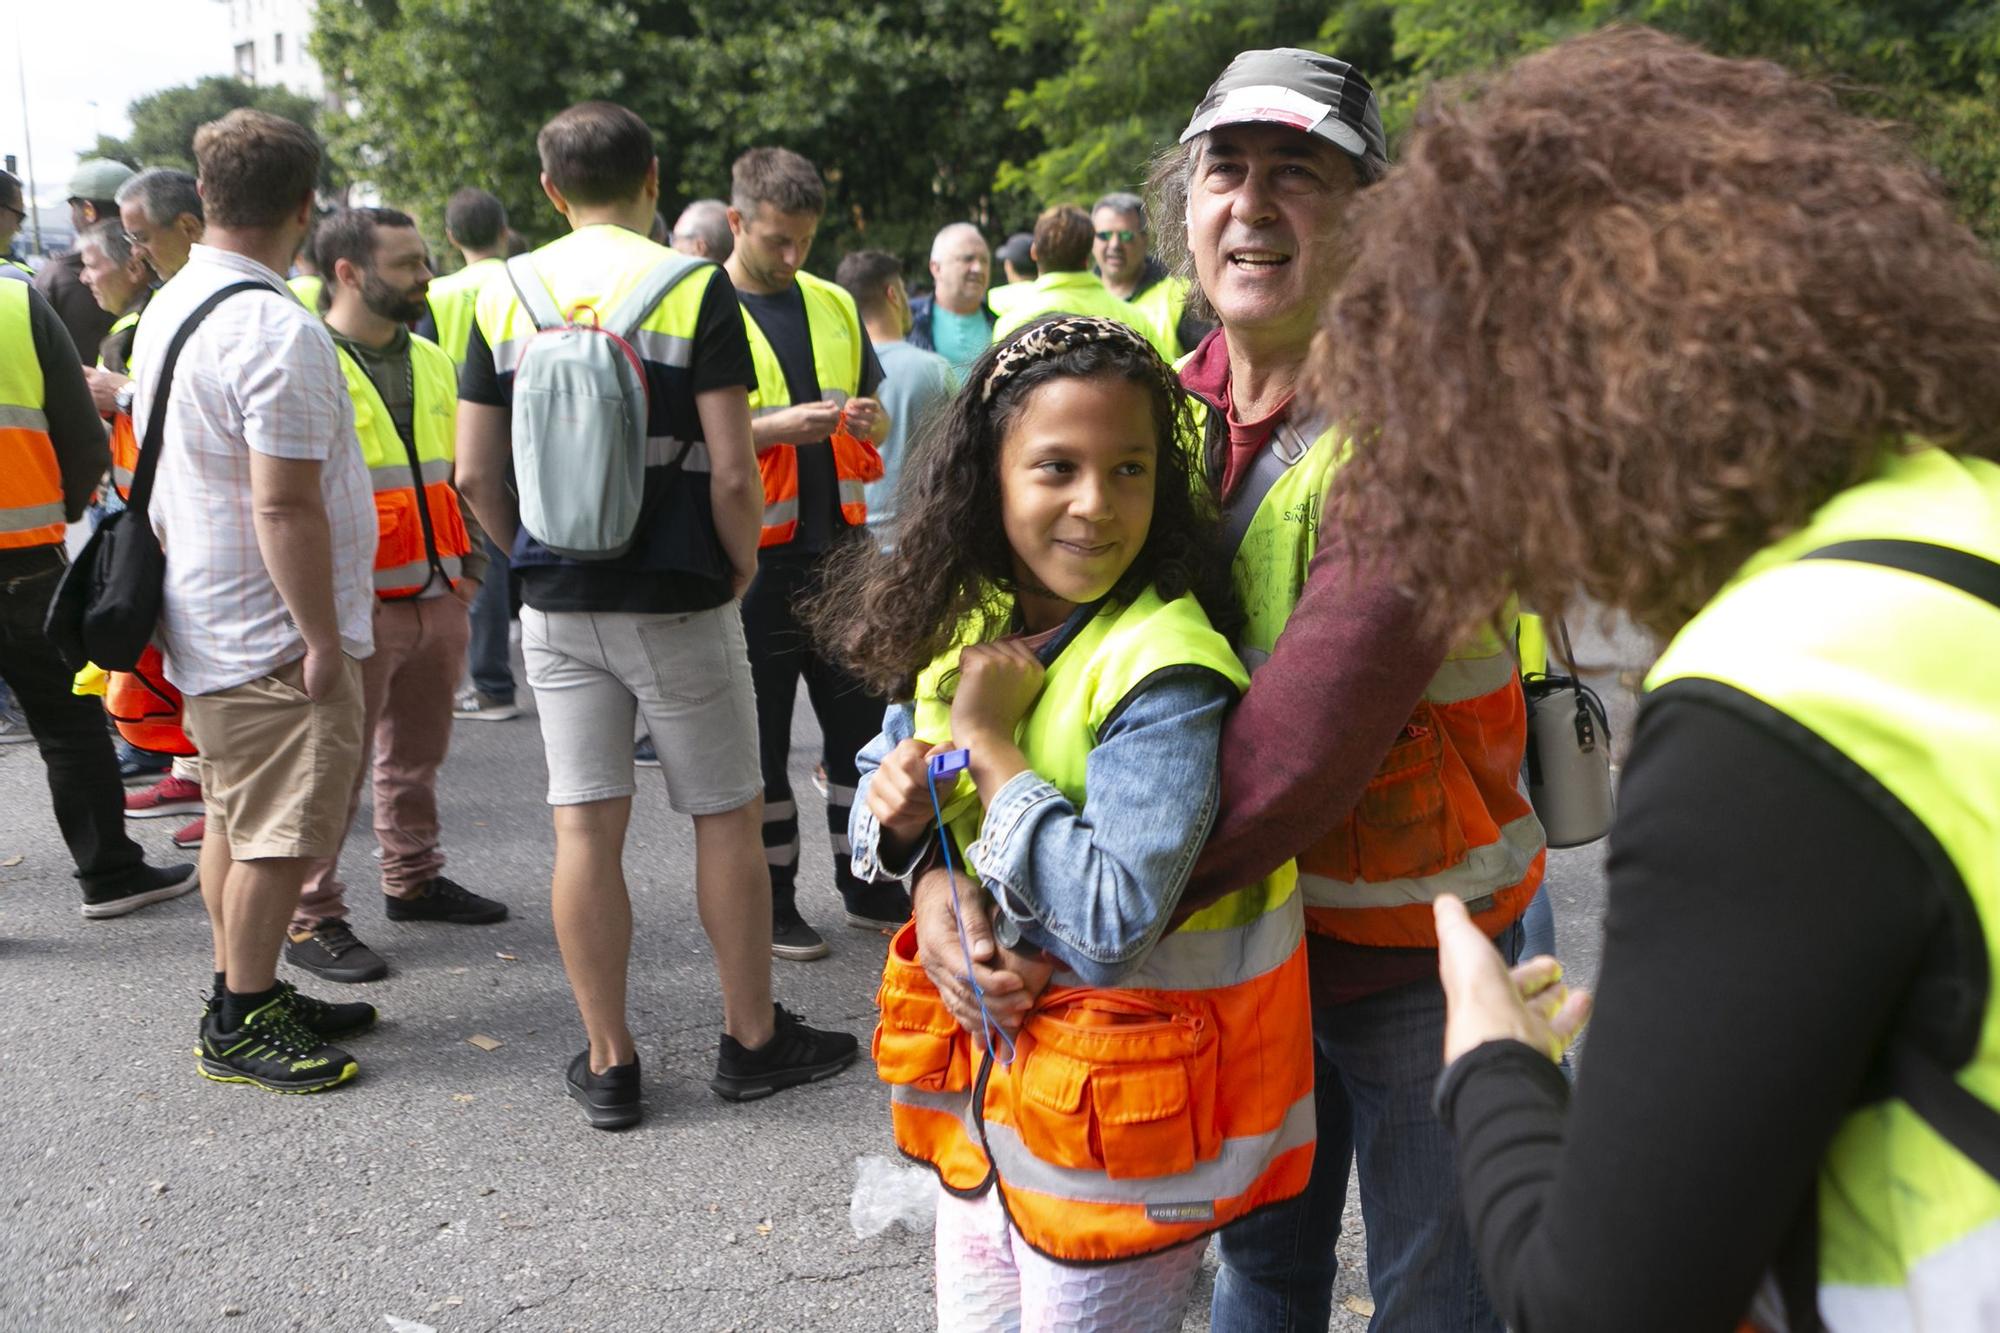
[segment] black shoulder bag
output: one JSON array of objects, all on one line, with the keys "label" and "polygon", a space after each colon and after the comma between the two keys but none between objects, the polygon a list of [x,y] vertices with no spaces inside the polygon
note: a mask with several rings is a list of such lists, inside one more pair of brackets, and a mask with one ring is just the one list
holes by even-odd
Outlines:
[{"label": "black shoulder bag", "polygon": [[219,303],[243,291],[275,291],[264,282],[244,281],[222,288],[197,307],[178,329],[167,348],[143,439],[126,509],[103,518],[75,561],[65,571],[45,619],[45,633],[73,671],[90,662],[110,671],[132,671],[152,638],[161,612],[166,557],[146,516],[164,437],[165,415],[177,360],[189,336]]}]

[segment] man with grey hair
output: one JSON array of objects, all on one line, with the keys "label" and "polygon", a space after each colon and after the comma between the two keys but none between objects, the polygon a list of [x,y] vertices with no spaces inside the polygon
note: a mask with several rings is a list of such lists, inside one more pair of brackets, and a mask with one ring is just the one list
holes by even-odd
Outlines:
[{"label": "man with grey hair", "polygon": [[720,199],[702,199],[689,204],[679,216],[671,232],[670,241],[672,248],[684,254],[723,263],[729,259],[734,244],[728,218],[728,205]]},{"label": "man with grey hair", "polygon": [[991,341],[996,315],[987,300],[991,266],[991,252],[980,230],[970,222],[957,222],[942,228],[934,238],[929,265],[934,287],[933,294],[912,298],[910,305],[912,324],[907,340],[911,346],[943,355],[961,378]]},{"label": "man with grey hair", "polygon": [[1177,357],[1193,350],[1215,325],[1187,311],[1190,280],[1169,273],[1165,265],[1151,254],[1146,205],[1140,196],[1126,191],[1103,194],[1091,208],[1094,265],[1107,291],[1135,305],[1152,320]]},{"label": "man with grey hair", "polygon": [[117,213],[136,253],[150,264],[163,282],[172,278],[187,262],[192,245],[200,241],[204,230],[204,207],[194,176],[171,168],[151,168],[132,177],[116,191]]},{"label": "man with grey hair", "polygon": [[[104,312],[81,279],[81,256],[73,249],[52,258],[38,268],[32,281],[56,310],[85,365],[95,359],[95,350],[109,331],[114,317]],[[115,193],[135,172],[121,161],[90,157],[79,162],[69,184],[68,202],[73,226],[79,235],[93,223],[116,215]]]}]

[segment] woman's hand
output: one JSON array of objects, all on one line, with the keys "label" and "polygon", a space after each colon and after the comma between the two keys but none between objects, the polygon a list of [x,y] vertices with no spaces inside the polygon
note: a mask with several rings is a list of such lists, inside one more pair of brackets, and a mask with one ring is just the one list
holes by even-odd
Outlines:
[{"label": "woman's hand", "polygon": [[956,744],[978,750],[979,738],[996,738],[1011,743],[1016,729],[1040,691],[1045,671],[1034,651],[1019,639],[1004,639],[997,642],[968,646],[961,652],[958,679],[951,711],[953,735]]},{"label": "woman's hand", "polygon": [[925,832],[934,814],[927,777],[929,757],[939,748],[913,737],[900,742],[881,762],[868,786],[868,803],[870,811],[884,831],[906,846]]},{"label": "woman's hand", "polygon": [[1588,1020],[1592,1000],[1588,991],[1572,990],[1561,982],[1561,968],[1554,958],[1540,956],[1510,970],[1485,934],[1473,923],[1461,899],[1444,894],[1434,901],[1434,916],[1439,943],[1439,968],[1447,1003],[1444,1055],[1446,1065],[1480,1045],[1495,1040],[1518,1040],[1558,1060]]}]

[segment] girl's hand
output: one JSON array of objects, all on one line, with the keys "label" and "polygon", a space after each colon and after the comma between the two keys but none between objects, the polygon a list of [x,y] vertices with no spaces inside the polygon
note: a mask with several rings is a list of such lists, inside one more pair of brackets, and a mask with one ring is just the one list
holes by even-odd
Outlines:
[{"label": "girl's hand", "polygon": [[922,835],[929,826],[934,814],[928,786],[927,770],[929,757],[937,748],[913,737],[900,743],[882,761],[868,787],[869,809],[884,831],[902,843],[907,843]]},{"label": "girl's hand", "polygon": [[1560,981],[1561,969],[1553,958],[1538,957],[1509,970],[1493,944],[1472,921],[1461,899],[1445,894],[1434,901],[1441,978],[1447,1001],[1444,1059],[1447,1064],[1486,1042],[1511,1039],[1523,1042],[1557,1061],[1588,1019],[1592,999],[1587,991],[1571,990]]},{"label": "girl's hand", "polygon": [[1034,652],[1021,639],[1004,639],[996,642],[969,646],[961,653],[957,686],[950,715],[955,743],[978,751],[977,737],[997,738],[1011,744],[1015,729],[1038,695],[1045,672]]}]

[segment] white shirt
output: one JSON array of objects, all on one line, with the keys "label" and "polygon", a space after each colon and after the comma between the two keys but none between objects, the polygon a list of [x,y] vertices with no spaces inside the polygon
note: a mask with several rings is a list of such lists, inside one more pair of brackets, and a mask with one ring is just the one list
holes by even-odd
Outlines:
[{"label": "white shirt", "polygon": [[335,609],[344,651],[358,659],[372,653],[372,569],[378,533],[371,486],[355,433],[352,407],[329,334],[272,270],[242,255],[196,244],[185,267],[156,294],[138,331],[132,362],[141,368],[132,419],[146,424],[168,345],[189,314],[215,291],[248,278],[273,289],[230,296],[212,311],[182,349],[168,402],[163,447],[148,515],[166,556],[165,602],[157,635],[169,680],[186,694],[209,694],[261,677],[304,655],[305,645],[264,562],[254,528],[249,454],[323,462],[321,488],[330,524]]}]

